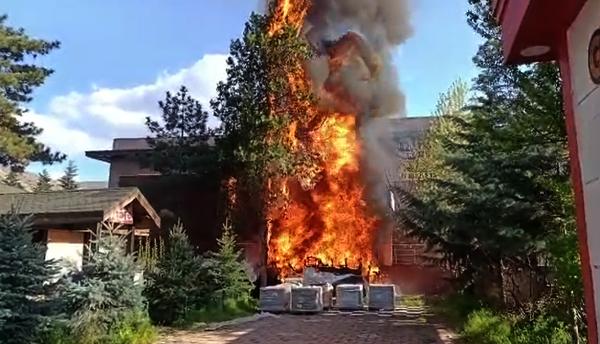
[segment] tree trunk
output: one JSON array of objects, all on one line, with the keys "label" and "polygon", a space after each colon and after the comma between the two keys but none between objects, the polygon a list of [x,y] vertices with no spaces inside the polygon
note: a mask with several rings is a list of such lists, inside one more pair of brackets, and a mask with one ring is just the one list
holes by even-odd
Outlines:
[{"label": "tree trunk", "polygon": [[259,235],[260,245],[260,258],[259,269],[260,287],[264,287],[267,286],[268,278],[267,270],[268,262],[268,232],[267,227],[268,225],[266,220],[261,220],[260,223]]}]

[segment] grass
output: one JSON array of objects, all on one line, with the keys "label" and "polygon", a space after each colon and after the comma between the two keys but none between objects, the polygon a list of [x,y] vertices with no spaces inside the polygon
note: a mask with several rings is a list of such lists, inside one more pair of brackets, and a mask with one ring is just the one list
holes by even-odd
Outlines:
[{"label": "grass", "polygon": [[424,307],[426,304],[424,297],[420,295],[408,295],[404,296],[400,296],[400,306],[413,308],[417,308]]},{"label": "grass", "polygon": [[180,327],[188,327],[200,325],[207,325],[213,323],[217,323],[231,320],[252,315],[256,313],[256,306],[254,301],[241,301],[227,300],[221,305],[215,305],[196,310],[190,311],[184,321],[177,325]]}]

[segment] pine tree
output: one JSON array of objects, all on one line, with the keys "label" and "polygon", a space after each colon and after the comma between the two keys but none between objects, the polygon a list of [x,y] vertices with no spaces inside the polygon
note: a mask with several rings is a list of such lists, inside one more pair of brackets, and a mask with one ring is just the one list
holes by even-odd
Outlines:
[{"label": "pine tree", "polygon": [[135,275],[140,271],[133,255],[126,253],[125,237],[115,234],[119,228],[107,223],[98,227],[96,236],[90,245],[90,254],[84,261],[81,271],[76,271],[66,277],[66,286],[62,297],[67,303],[66,309],[67,314],[71,314],[70,323],[73,334],[81,344],[102,343],[102,338],[109,336],[125,321],[133,314],[143,314],[146,308],[145,299],[142,294],[144,284],[135,281]]},{"label": "pine tree", "polygon": [[77,172],[78,170],[74,162],[75,161],[70,160],[66,168],[63,176],[59,178],[58,182],[61,188],[65,190],[78,190],[79,186],[75,179],[78,175]]},{"label": "pine tree", "polygon": [[276,205],[285,205],[286,196],[281,187],[289,178],[314,181],[315,171],[319,170],[317,162],[318,153],[295,145],[293,135],[290,135],[290,127],[295,126],[298,132],[309,132],[314,98],[308,86],[306,91],[294,89],[289,80],[290,75],[304,76],[303,64],[311,55],[311,47],[293,27],[285,27],[273,34],[269,33],[270,15],[252,14],[246,25],[242,37],[233,41],[230,46],[230,56],[227,62],[227,80],[217,85],[217,96],[211,103],[214,115],[221,121],[217,139],[220,168],[224,176],[236,180],[236,196],[245,207],[232,210],[235,228],[241,224],[255,223],[260,237],[262,250],[260,272],[262,285],[266,283],[267,250],[267,229],[271,220],[269,211]]},{"label": "pine tree", "polygon": [[217,300],[226,301],[224,300],[247,301],[250,297],[250,293],[253,287],[247,272],[246,267],[242,261],[242,251],[237,248],[236,237],[232,230],[228,220],[223,227],[223,232],[218,242],[218,250],[210,255],[213,261],[210,273],[216,282],[216,289],[215,296]]},{"label": "pine tree", "polygon": [[191,97],[186,87],[182,86],[175,96],[168,92],[166,94],[166,100],[158,102],[162,113],[162,123],[147,117],[146,125],[152,135],[147,140],[153,149],[149,161],[150,165],[156,170],[166,175],[204,175],[213,173],[216,169],[216,154],[209,144],[209,140],[214,133],[207,127],[208,114],[197,100]]},{"label": "pine tree", "polygon": [[52,190],[52,186],[51,182],[52,180],[49,175],[47,170],[45,168],[42,172],[38,174],[38,180],[33,190],[35,192],[48,192]]},{"label": "pine tree", "polygon": [[53,279],[58,272],[55,262],[45,260],[45,249],[41,246],[32,242],[31,225],[29,218],[24,218],[14,213],[9,215],[0,216],[0,336],[2,343],[11,344],[33,343],[42,330],[47,326],[48,319],[43,315],[52,295],[45,284]]},{"label": "pine tree", "polygon": [[12,170],[5,176],[4,182],[6,185],[18,188],[23,189],[23,187],[20,181],[18,173]]},{"label": "pine tree", "polygon": [[21,117],[25,111],[24,104],[32,100],[31,96],[36,87],[41,86],[53,70],[32,64],[36,56],[44,56],[59,47],[59,42],[30,38],[23,29],[13,28],[6,25],[7,15],[0,15],[0,59],[2,67],[2,78],[0,78],[0,138],[0,166],[10,166],[14,168],[21,169],[31,161],[47,163],[59,162],[65,159],[64,155],[53,152],[36,139],[43,131],[32,123],[23,122]]},{"label": "pine tree", "polygon": [[201,308],[209,300],[213,283],[206,279],[209,277],[201,259],[197,256],[181,223],[177,223],[171,230],[162,255],[160,256],[153,272],[148,275],[145,293],[149,303],[149,312],[152,320],[156,323],[168,325],[184,319],[189,311]]},{"label": "pine tree", "polygon": [[548,253],[548,246],[555,236],[568,229],[567,223],[572,223],[573,209],[565,200],[570,193],[566,139],[559,73],[555,64],[547,63],[534,64],[525,68],[504,65],[499,30],[488,1],[471,0],[469,23],[485,40],[474,60],[481,72],[473,84],[476,98],[472,100],[465,116],[451,116],[452,133],[440,138],[439,162],[452,173],[433,179],[431,194],[408,193],[404,195],[409,206],[399,215],[401,223],[417,237],[442,253],[445,260],[462,278],[463,286],[468,286],[484,278],[491,278],[502,288],[505,270],[524,269],[542,275],[538,265],[538,258]]}]

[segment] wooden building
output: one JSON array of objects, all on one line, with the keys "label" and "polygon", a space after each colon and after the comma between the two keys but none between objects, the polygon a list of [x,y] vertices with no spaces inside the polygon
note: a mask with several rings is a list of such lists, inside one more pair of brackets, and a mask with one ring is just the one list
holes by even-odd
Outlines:
[{"label": "wooden building", "polygon": [[91,190],[57,191],[38,193],[0,193],[0,215],[7,214],[13,211],[23,215],[30,216],[35,231],[34,240],[47,244],[46,258],[66,260],[78,267],[82,266],[84,250],[98,224],[102,222],[110,222],[119,226],[119,234],[128,236],[129,251],[134,250],[139,238],[148,236],[160,228],[160,218],[146,199],[136,187]]}]

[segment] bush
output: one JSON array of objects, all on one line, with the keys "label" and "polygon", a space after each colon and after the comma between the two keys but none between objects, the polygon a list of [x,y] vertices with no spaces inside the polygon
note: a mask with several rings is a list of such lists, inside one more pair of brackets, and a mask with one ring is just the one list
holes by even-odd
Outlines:
[{"label": "bush", "polygon": [[149,311],[151,319],[157,324],[169,325],[182,320],[186,317],[188,312],[194,309],[204,307],[210,299],[215,284],[208,280],[209,274],[202,261],[195,253],[180,222],[170,232],[163,254],[159,257],[154,269],[148,276],[144,294],[149,302]]},{"label": "bush", "polygon": [[47,284],[56,276],[58,270],[54,261],[45,261],[45,250],[42,246],[32,243],[30,219],[13,213],[5,216],[0,216],[0,337],[3,344],[12,344],[31,343],[45,328],[49,320],[45,315],[53,294]]},{"label": "bush", "polygon": [[63,321],[54,321],[47,330],[42,334],[39,342],[46,344],[78,344],[74,337],[72,335],[69,327],[67,323]]},{"label": "bush", "polygon": [[465,342],[475,344],[511,344],[511,322],[507,319],[499,315],[495,314],[489,310],[484,309],[473,312],[469,315],[462,334]]},{"label": "bush", "polygon": [[256,302],[252,300],[241,301],[228,299],[224,301],[221,305],[212,304],[203,308],[191,311],[187,316],[184,321],[177,325],[186,326],[197,323],[210,323],[226,321],[245,316],[248,316],[256,313],[257,307]]},{"label": "bush", "polygon": [[463,294],[455,294],[433,302],[433,308],[435,312],[443,317],[452,325],[456,327],[462,327],[467,320],[468,316],[475,311],[481,309],[484,305],[482,301],[477,299],[471,295]]},{"label": "bush", "polygon": [[491,311],[486,309],[481,309],[470,314],[462,332],[463,338],[465,343],[479,344],[570,344],[574,342],[568,329],[565,325],[553,317],[544,315],[538,316],[533,322],[529,322],[522,319],[496,314]]},{"label": "bush", "polygon": [[131,313],[113,330],[109,337],[107,344],[151,344],[155,342],[157,335],[155,328],[152,325],[145,313]]},{"label": "bush", "polygon": [[513,334],[512,344],[570,344],[574,342],[568,329],[564,324],[551,317],[540,316],[532,323],[526,323],[516,327]]},{"label": "bush", "polygon": [[124,317],[122,321],[111,328],[109,332],[98,335],[94,337],[85,338],[83,343],[80,335],[73,334],[69,326],[64,322],[55,322],[51,328],[40,338],[40,343],[47,344],[75,344],[84,343],[107,344],[151,344],[155,342],[157,335],[156,331],[150,322],[146,314],[142,313],[130,313]]}]

